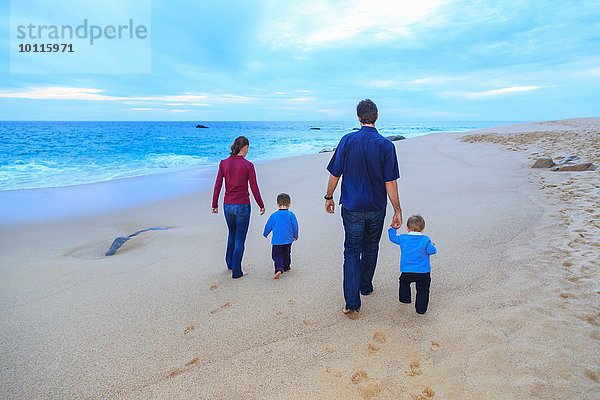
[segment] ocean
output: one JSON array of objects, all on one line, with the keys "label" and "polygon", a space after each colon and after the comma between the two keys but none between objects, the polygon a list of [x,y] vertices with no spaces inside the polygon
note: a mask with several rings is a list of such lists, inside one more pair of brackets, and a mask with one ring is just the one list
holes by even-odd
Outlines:
[{"label": "ocean", "polygon": [[[0,191],[70,186],[115,180],[121,178],[149,175],[195,168],[214,169],[220,160],[228,156],[230,143],[238,136],[243,135],[249,138],[251,144],[248,159],[257,163],[279,158],[317,153],[321,150],[334,148],[343,135],[358,127],[355,122],[199,122],[210,128],[196,128],[197,122],[19,122],[2,121],[0,125]],[[394,123],[377,125],[383,136],[400,135],[410,138],[434,132],[460,132],[508,123],[491,121],[479,122],[431,122]]]}]

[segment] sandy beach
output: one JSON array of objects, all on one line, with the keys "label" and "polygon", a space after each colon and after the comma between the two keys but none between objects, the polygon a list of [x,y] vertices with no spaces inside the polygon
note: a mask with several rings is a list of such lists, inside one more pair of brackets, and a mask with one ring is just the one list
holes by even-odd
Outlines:
[{"label": "sandy beach", "polygon": [[[365,297],[358,320],[343,316],[342,271],[343,230],[339,210],[332,216],[323,211],[329,153],[283,159],[257,165],[257,175],[268,213],[261,217],[254,203],[243,265],[250,275],[233,281],[224,263],[226,228],[223,216],[210,214],[211,192],[207,189],[101,215],[0,227],[0,399],[74,399],[78,398],[157,399],[595,399],[600,391],[600,261],[600,171],[562,172],[530,168],[535,158],[545,154],[554,158],[575,155],[600,166],[600,118],[504,126],[472,132],[477,136],[444,132],[396,142],[401,175],[398,186],[405,217],[420,212],[427,221],[426,233],[434,240],[439,253],[432,257],[432,284],[429,311],[420,317],[412,305],[398,303],[399,249],[383,236],[372,296]],[[270,213],[276,209],[275,196],[282,191],[289,193],[300,225],[300,238],[293,246],[292,271],[274,281],[269,241],[260,235]],[[152,226],[169,229],[146,232],[128,241],[114,257],[103,256],[114,239]]]}]

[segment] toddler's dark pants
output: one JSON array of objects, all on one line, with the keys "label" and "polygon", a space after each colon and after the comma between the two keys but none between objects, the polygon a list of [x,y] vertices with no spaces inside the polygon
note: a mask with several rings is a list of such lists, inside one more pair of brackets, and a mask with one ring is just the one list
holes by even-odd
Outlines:
[{"label": "toddler's dark pants", "polygon": [[403,303],[411,303],[411,289],[410,284],[415,281],[416,285],[416,297],[415,306],[417,314],[424,314],[427,310],[429,298],[430,284],[431,282],[430,273],[401,273],[399,280],[399,301]]},{"label": "toddler's dark pants", "polygon": [[291,242],[290,244],[280,245],[272,245],[272,258],[274,262],[275,272],[282,271],[280,272],[286,271],[290,269],[291,261]]}]

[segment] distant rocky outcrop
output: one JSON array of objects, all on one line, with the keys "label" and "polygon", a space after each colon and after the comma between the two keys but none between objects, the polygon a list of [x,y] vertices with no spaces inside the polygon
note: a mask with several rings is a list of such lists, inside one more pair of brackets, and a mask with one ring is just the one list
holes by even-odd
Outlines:
[{"label": "distant rocky outcrop", "polygon": [[592,171],[596,169],[596,166],[591,162],[584,162],[586,163],[581,163],[569,165],[564,165],[559,167],[558,171],[560,172],[567,171],[574,171],[578,172],[585,171]]},{"label": "distant rocky outcrop", "polygon": [[334,152],[336,149],[336,147],[334,147],[330,149],[329,148],[325,148],[319,151],[319,153],[323,153]]},{"label": "distant rocky outcrop", "polygon": [[210,127],[201,124],[199,124],[195,126],[197,127],[195,128],[208,128]]},{"label": "distant rocky outcrop", "polygon": [[553,160],[552,157],[546,157],[539,157],[534,163],[531,168],[551,168],[552,171],[566,172],[571,171],[577,172],[586,171],[592,171],[596,169],[596,166],[591,162],[577,162],[581,159],[577,156],[557,157],[556,161]]},{"label": "distant rocky outcrop", "polygon": [[321,130],[321,128],[319,127],[310,127],[310,130]]},{"label": "distant rocky outcrop", "polygon": [[361,129],[357,128],[352,128],[352,131],[358,131]]},{"label": "distant rocky outcrop", "polygon": [[537,159],[534,163],[531,168],[550,168],[555,166],[556,165],[551,157],[542,157]]},{"label": "distant rocky outcrop", "polygon": [[404,136],[400,135],[395,135],[391,136],[386,137],[391,141],[397,141],[407,139]]}]

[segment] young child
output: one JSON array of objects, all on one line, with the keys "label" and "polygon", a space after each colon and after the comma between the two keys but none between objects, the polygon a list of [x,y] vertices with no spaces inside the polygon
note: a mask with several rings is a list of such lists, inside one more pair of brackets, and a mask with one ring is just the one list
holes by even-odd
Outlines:
[{"label": "young child", "polygon": [[277,202],[279,210],[272,214],[268,220],[264,229],[263,235],[266,239],[271,231],[273,232],[272,239],[272,258],[274,262],[275,272],[274,279],[279,279],[282,273],[291,269],[291,246],[293,242],[298,239],[298,222],[294,213],[289,210],[291,203],[290,195],[282,193],[277,196]]},{"label": "young child", "polygon": [[399,280],[399,301],[403,303],[411,303],[411,291],[410,284],[416,281],[416,299],[415,306],[417,314],[424,314],[427,310],[429,298],[429,292],[431,280],[430,275],[431,268],[430,263],[430,255],[436,254],[437,250],[430,238],[422,233],[425,228],[425,220],[419,215],[412,215],[407,222],[407,234],[397,235],[395,228],[389,228],[388,232],[390,241],[399,245],[401,250],[400,268],[401,274]]}]

